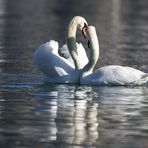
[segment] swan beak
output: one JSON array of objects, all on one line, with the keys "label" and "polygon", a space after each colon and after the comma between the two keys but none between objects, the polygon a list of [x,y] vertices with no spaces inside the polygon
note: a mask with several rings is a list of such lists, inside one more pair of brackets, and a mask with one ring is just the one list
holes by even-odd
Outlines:
[{"label": "swan beak", "polygon": [[82,29],[82,33],[85,39],[86,39],[87,31],[87,25],[85,23],[84,26]]}]

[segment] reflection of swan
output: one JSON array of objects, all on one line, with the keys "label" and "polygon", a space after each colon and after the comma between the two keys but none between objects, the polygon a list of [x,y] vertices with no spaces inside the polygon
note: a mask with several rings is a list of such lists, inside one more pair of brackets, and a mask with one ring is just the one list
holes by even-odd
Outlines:
[{"label": "reflection of swan", "polygon": [[[85,31],[87,27],[87,23],[85,19],[79,16],[75,16],[70,22],[68,27],[67,38],[67,46],[65,44],[62,49],[63,51],[66,47],[66,51],[68,46],[69,51],[71,54],[73,58],[73,60],[69,60],[72,58],[69,58],[67,59],[59,55],[58,50],[58,42],[52,40],[42,45],[38,48],[36,49],[35,56],[34,55],[35,62],[39,69],[44,73],[47,78],[47,81],[55,83],[75,83],[79,82],[79,69],[83,68],[88,62],[87,56],[83,47],[81,43],[76,43],[76,34],[77,28],[82,31],[82,32],[85,38]],[[80,58],[83,57],[83,59]],[[75,68],[76,65],[76,70]],[[74,60],[74,64],[73,62]]]},{"label": "reflection of swan", "polygon": [[129,85],[131,84],[140,85],[144,84],[148,82],[148,74],[145,73],[136,69],[130,67],[126,67],[114,65],[107,66],[100,68],[93,72],[94,67],[99,57],[99,47],[97,35],[94,27],[93,26],[89,26],[88,28],[88,32],[90,40],[90,45],[91,51],[90,55],[89,63],[83,68],[80,82],[82,84],[101,85]]}]

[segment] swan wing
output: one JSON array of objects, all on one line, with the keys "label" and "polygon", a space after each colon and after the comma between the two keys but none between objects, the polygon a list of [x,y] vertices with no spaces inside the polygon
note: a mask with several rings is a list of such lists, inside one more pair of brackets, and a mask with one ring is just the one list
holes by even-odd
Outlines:
[{"label": "swan wing", "polygon": [[[77,59],[79,63],[80,69],[84,67],[88,62],[88,59],[85,49],[81,43],[77,43],[77,54],[78,58]],[[69,52],[68,48],[66,44],[65,44],[60,48],[59,49],[59,55],[66,59],[72,64],[74,64],[73,60]]]},{"label": "swan wing", "polygon": [[37,66],[48,78],[53,80],[60,79],[59,81],[62,81],[62,76],[68,76],[74,69],[74,65],[72,65],[69,61],[62,57],[58,54],[58,42],[52,40],[48,42],[44,44],[43,44],[35,50],[34,60]]},{"label": "swan wing", "polygon": [[63,45],[63,46],[59,48],[59,55],[64,58],[68,60],[68,61],[74,65],[73,59],[72,58],[69,52],[68,48],[66,44]]}]

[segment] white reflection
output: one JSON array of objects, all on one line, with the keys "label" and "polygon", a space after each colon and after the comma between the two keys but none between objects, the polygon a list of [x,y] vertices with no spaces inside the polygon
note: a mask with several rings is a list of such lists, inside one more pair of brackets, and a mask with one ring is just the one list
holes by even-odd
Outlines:
[{"label": "white reflection", "polygon": [[[136,88],[114,87],[87,87],[83,88],[82,86],[77,88],[73,88],[73,93],[71,90],[71,95],[68,96],[69,90],[64,90],[65,93],[59,92],[56,99],[57,103],[57,108],[53,110],[54,115],[56,111],[56,116],[52,116],[53,120],[50,120],[50,128],[54,128],[54,134],[56,142],[60,142],[68,144],[72,144],[81,145],[85,144],[91,146],[98,145],[100,141],[107,139],[107,141],[116,140],[116,138],[121,139],[128,135],[137,134],[135,135],[141,134],[139,130],[143,130],[147,128],[146,124],[146,120],[138,120],[140,117],[144,106],[143,102],[144,98],[143,93],[145,93],[143,88]],[[134,118],[139,126],[136,126],[137,130],[132,130],[135,126],[135,122],[130,119]],[[127,130],[129,126],[130,127],[131,125],[131,130]],[[55,141],[51,138],[48,138],[52,141]],[[50,104],[55,104],[51,102]]]},{"label": "white reflection", "polygon": [[[55,140],[70,144],[80,144],[87,143],[88,145],[92,145],[96,143],[98,141],[99,135],[98,130],[99,126],[98,119],[98,113],[97,108],[98,110],[98,104],[93,101],[92,89],[91,87],[81,88],[76,89],[78,88],[73,87],[73,92],[71,91],[69,95],[69,90],[63,90],[62,92],[58,91],[58,93],[56,97],[54,95],[54,99],[50,100],[50,105],[54,106],[54,108],[50,107],[50,120],[49,135],[48,139],[51,141],[55,141]],[[50,92],[49,95],[51,95],[56,94],[55,92]],[[56,109],[55,105],[58,105]]]}]

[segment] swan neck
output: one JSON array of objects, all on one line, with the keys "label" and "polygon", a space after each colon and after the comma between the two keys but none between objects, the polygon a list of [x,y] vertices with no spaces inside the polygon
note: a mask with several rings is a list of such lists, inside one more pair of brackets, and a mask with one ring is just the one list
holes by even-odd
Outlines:
[{"label": "swan neck", "polygon": [[90,27],[88,30],[88,32],[90,40],[91,47],[90,48],[90,56],[88,64],[83,68],[83,75],[87,75],[93,72],[93,70],[99,58],[99,44],[98,39],[95,28],[94,27]]},{"label": "swan neck", "polygon": [[68,49],[72,57],[76,68],[78,69],[80,66],[79,67],[78,54],[77,48],[76,37],[76,33],[78,24],[70,22],[69,27],[68,25],[67,39],[67,43]]},{"label": "swan neck", "polygon": [[83,74],[84,72],[86,76],[87,75],[93,72],[93,70],[98,60],[98,57],[97,59],[95,52],[96,54],[95,50],[92,49],[92,51],[90,51],[90,58],[88,63],[83,69]]},{"label": "swan neck", "polygon": [[68,38],[76,38],[77,25],[73,23],[70,22],[69,26],[68,27],[68,36],[67,34]]}]

